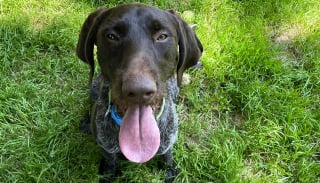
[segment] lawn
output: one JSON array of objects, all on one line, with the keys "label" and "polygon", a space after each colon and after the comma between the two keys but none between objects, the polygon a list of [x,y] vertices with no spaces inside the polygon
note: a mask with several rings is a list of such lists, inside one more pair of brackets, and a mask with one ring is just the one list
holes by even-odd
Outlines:
[{"label": "lawn", "polygon": [[[284,182],[301,183],[320,183],[320,0],[314,0],[200,0],[142,0],[141,2],[157,6],[164,9],[174,9],[191,24],[197,24],[197,33],[205,48],[202,59],[203,65],[201,69],[189,71],[191,83],[182,87],[177,106],[180,119],[179,138],[174,147],[175,160],[180,172],[175,182],[204,182],[227,183],[231,182],[256,183]],[[75,56],[75,49],[81,25],[89,13],[100,6],[112,7],[118,4],[133,1],[71,0],[28,0],[24,1],[0,0],[0,182],[39,182],[66,183],[97,182],[99,178],[97,174],[100,152],[92,137],[79,131],[79,121],[88,111],[89,100],[87,87],[89,67]],[[156,167],[156,161],[152,160],[144,165],[122,162],[122,174],[115,182],[162,182],[166,173]]]}]

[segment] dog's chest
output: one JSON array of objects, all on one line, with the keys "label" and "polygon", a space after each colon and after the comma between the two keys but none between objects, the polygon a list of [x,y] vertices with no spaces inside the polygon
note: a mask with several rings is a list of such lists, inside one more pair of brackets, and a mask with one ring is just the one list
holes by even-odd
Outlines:
[{"label": "dog's chest", "polygon": [[[95,134],[97,144],[103,148],[106,152],[111,153],[117,153],[121,152],[119,144],[119,135],[120,127],[111,116],[110,113],[106,115],[109,107],[108,94],[109,89],[108,87],[108,83],[104,83],[103,90],[98,94],[98,98],[96,102],[96,112],[95,119],[93,119],[93,125],[92,127]],[[173,145],[177,137],[178,121],[178,117],[176,111],[175,100],[178,94],[179,88],[178,90],[176,79],[173,77],[166,82],[167,88],[167,94],[165,97],[165,104],[161,115],[157,121],[158,126],[160,131],[160,146],[158,150],[157,154],[163,154],[167,152]],[[102,79],[98,78],[95,84],[99,86]]]}]

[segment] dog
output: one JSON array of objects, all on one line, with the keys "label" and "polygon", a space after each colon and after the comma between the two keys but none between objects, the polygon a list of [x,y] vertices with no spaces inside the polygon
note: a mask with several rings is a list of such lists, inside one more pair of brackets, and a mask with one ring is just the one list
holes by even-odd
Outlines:
[{"label": "dog", "polygon": [[[102,158],[100,162],[99,174],[109,176],[99,182],[111,182],[119,173],[119,158],[124,157],[131,162],[143,163],[148,161],[158,154],[161,165],[167,169],[166,182],[172,182],[178,173],[173,159],[172,150],[173,145],[177,138],[178,126],[178,117],[176,111],[175,104],[184,71],[196,65],[203,52],[203,47],[197,36],[190,26],[173,10],[162,10],[152,6],[136,3],[120,5],[112,8],[99,8],[88,16],[82,26],[76,50],[77,56],[90,66],[89,84],[91,97],[93,102],[89,117],[81,123],[84,129],[90,124],[90,132],[94,135],[96,142],[102,149]],[[93,82],[95,68],[94,57],[94,46],[96,47],[100,73]]]}]

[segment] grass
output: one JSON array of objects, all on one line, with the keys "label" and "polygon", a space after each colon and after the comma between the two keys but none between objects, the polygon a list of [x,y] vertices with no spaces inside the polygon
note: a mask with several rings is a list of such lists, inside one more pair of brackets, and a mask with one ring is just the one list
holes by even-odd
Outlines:
[{"label": "grass", "polygon": [[[174,147],[175,160],[180,170],[176,182],[284,182],[315,183],[320,182],[320,86],[320,2],[316,0],[302,1],[276,0],[266,1],[250,0],[246,1],[234,0],[186,0],[182,1],[156,0],[141,1],[165,9],[174,8],[184,16],[184,11],[190,10],[194,12],[194,17],[185,17],[190,24],[198,23],[197,33],[205,48],[202,59],[204,67],[200,70],[190,71],[192,83],[182,88],[178,104],[180,119],[179,139]],[[102,5],[110,6],[131,1],[71,0],[16,1],[2,0],[0,4],[0,57],[1,61],[0,74],[0,182],[98,182],[97,168],[99,160],[99,151],[92,137],[81,133],[78,128],[79,120],[88,111],[87,83],[89,68],[77,59],[74,53],[80,27],[89,12]],[[140,165],[123,162],[123,175],[115,182],[162,182],[165,172],[157,169],[155,160],[146,164]]]}]

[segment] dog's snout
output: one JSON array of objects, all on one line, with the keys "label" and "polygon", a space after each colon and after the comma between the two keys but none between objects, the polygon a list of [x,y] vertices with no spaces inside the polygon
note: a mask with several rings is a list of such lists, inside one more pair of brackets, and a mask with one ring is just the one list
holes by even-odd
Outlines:
[{"label": "dog's snout", "polygon": [[138,76],[124,81],[122,86],[122,90],[124,97],[128,100],[133,103],[147,103],[151,100],[152,100],[155,95],[157,91],[157,87],[155,82],[151,79],[147,77],[142,76]]}]

